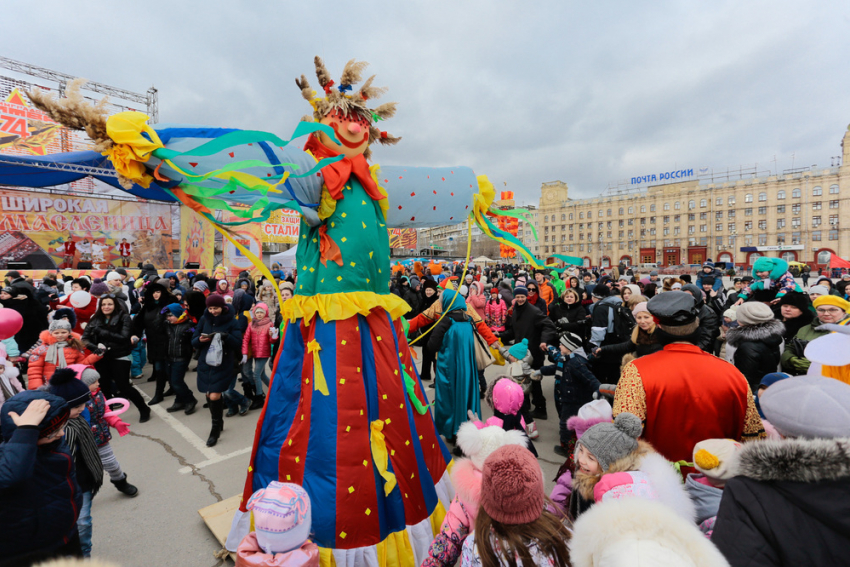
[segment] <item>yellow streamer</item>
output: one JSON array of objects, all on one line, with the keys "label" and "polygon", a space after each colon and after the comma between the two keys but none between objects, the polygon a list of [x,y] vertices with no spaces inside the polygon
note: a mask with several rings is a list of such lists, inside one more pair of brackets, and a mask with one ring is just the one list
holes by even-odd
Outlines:
[{"label": "yellow streamer", "polygon": [[389,495],[395,487],[397,483],[395,475],[388,471],[388,459],[389,457],[385,437],[382,431],[384,426],[384,421],[380,420],[374,420],[370,426],[371,430],[370,439],[372,457],[376,467],[385,481],[384,488],[385,496]]},{"label": "yellow streamer", "polygon": [[318,391],[327,397],[329,393],[323,370],[321,364],[319,352],[322,350],[318,342],[314,339],[307,344],[308,352],[313,354],[314,390]]},{"label": "yellow streamer", "polygon": [[[113,142],[113,146],[102,154],[109,157],[118,173],[147,189],[153,180],[153,176],[148,172],[144,165],[149,159],[154,150],[164,147],[156,132],[145,122],[150,118],[145,113],[132,111],[125,111],[111,116],[107,119],[106,126],[108,136]],[[146,133],[149,139],[141,134]]]}]

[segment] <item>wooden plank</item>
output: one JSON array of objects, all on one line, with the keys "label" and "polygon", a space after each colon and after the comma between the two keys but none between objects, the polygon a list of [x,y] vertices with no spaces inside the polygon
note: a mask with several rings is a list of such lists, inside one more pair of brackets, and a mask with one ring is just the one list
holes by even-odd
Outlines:
[{"label": "wooden plank", "polygon": [[[239,507],[241,496],[242,495],[238,494],[197,511],[207,526],[221,545],[223,549],[235,514]],[[231,552],[229,556],[235,563],[236,554]]]}]

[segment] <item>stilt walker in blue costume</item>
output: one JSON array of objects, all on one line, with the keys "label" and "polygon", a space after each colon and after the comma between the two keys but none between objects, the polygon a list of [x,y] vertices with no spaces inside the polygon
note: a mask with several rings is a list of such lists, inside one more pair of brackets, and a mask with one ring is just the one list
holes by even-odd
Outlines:
[{"label": "stilt walker in blue costume", "polygon": [[[157,191],[163,200],[177,200],[201,214],[238,247],[229,227],[215,219],[215,210],[226,210],[242,219],[236,223],[265,222],[274,209],[291,208],[301,212],[295,296],[283,304],[282,340],[266,402],[258,423],[241,504],[226,545],[232,551],[252,526],[245,505],[252,493],[275,481],[301,484],[312,500],[312,538],[320,546],[322,565],[420,565],[454,495],[448,473],[451,458],[435,426],[401,323],[409,305],[389,292],[390,266],[388,228],[416,228],[474,221],[485,234],[520,251],[531,263],[539,264],[515,237],[499,230],[488,217],[506,215],[523,218],[525,212],[490,209],[496,193],[488,180],[464,166],[437,168],[368,165],[371,143],[395,144],[399,140],[377,126],[395,113],[395,103],[369,106],[385,89],[372,87],[372,76],[356,91],[365,63],[348,61],[337,85],[318,56],[315,63],[320,92],[312,90],[305,76],[295,81],[315,112],[297,127],[292,137],[308,136],[303,149],[270,133],[207,127],[147,125],[144,113],[126,112],[107,117],[100,106],[90,106],[71,88],[59,101],[39,92],[29,93],[34,104],[68,127],[85,128],[102,153],[110,158],[125,189]],[[461,364],[475,376],[473,349],[463,352],[473,329],[452,324],[445,336],[448,356],[438,362],[445,372],[449,364]],[[478,400],[476,379],[471,380],[467,391],[454,391],[457,411],[446,421],[453,432]],[[257,257],[241,249],[269,279],[273,278]],[[464,302],[456,295],[456,305],[445,305],[443,311],[451,313]]]}]

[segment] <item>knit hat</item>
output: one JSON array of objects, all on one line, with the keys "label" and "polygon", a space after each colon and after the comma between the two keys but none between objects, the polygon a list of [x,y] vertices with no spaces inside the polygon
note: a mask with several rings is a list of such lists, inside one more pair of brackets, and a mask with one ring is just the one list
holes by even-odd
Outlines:
[{"label": "knit hat", "polygon": [[68,367],[74,369],[77,374],[78,379],[82,381],[87,387],[99,381],[101,377],[95,368],[91,366],[81,365],[77,365],[75,364]]},{"label": "knit hat", "polygon": [[825,439],[847,437],[850,430],[850,386],[833,378],[805,375],[783,380],[767,389],[760,398],[760,405],[767,419],[782,435],[788,437],[821,438]]},{"label": "knit hat", "polygon": [[100,297],[102,295],[110,293],[109,287],[103,281],[99,279],[95,279],[89,291],[90,294],[96,297]]},{"label": "knit hat", "polygon": [[529,450],[517,445],[507,445],[496,450],[486,459],[482,472],[480,499],[480,505],[492,519],[503,524],[512,525],[531,523],[540,517],[544,508],[544,492],[542,471],[539,464]]},{"label": "knit hat", "polygon": [[736,461],[736,455],[742,444],[730,439],[708,439],[697,443],[693,449],[693,459],[696,469],[715,485],[722,484],[737,474]]},{"label": "knit hat", "polygon": [[522,360],[528,353],[528,339],[522,339],[522,341],[515,344],[508,348],[508,354],[518,360]]},{"label": "knit hat", "polygon": [[809,308],[811,304],[809,298],[803,293],[792,291],[783,296],[778,303],[780,306],[785,305],[790,305],[795,307],[804,312]]},{"label": "knit hat", "polygon": [[703,286],[704,285],[708,285],[712,286],[714,285],[716,280],[714,276],[707,275],[709,276],[704,276],[701,281]]},{"label": "knit hat", "polygon": [[64,399],[68,404],[69,408],[73,408],[85,403],[92,397],[88,386],[78,379],[75,371],[70,368],[62,368],[56,370],[49,381],[48,391],[52,394],[56,395]]},{"label": "knit hat", "polygon": [[529,292],[527,288],[523,286],[518,286],[513,290],[513,294],[516,298],[516,296],[521,295],[527,296]]},{"label": "knit hat", "polygon": [[493,386],[492,393],[492,401],[494,409],[505,415],[514,415],[518,413],[521,408],[524,401],[524,393],[521,386],[508,377],[502,377],[497,379]]},{"label": "knit hat", "polygon": [[658,271],[656,270],[652,270],[650,273],[651,278],[653,276],[657,277],[658,275]]},{"label": "knit hat", "polygon": [[467,421],[461,425],[457,433],[457,445],[472,462],[476,469],[481,470],[487,458],[500,447],[510,445],[526,446],[526,437],[524,433],[518,430],[506,430],[496,425],[481,427],[481,423]]},{"label": "knit hat", "polygon": [[65,319],[70,323],[72,328],[76,325],[77,319],[75,311],[71,308],[60,308],[53,312],[52,317],[53,320],[58,320]]},{"label": "knit hat", "polygon": [[756,301],[748,301],[739,306],[736,311],[737,320],[740,325],[755,325],[769,322],[774,320],[774,315],[770,307],[764,303]]},{"label": "knit hat", "polygon": [[574,333],[570,332],[564,332],[560,337],[560,344],[566,348],[571,352],[582,349],[583,343],[582,338],[578,335]]},{"label": "knit hat", "polygon": [[8,413],[14,412],[19,415],[23,414],[29,404],[36,400],[42,399],[49,401],[49,410],[38,426],[40,439],[48,437],[62,427],[68,420],[70,408],[64,399],[60,397],[43,390],[27,390],[10,397],[0,408],[0,428],[3,432],[3,438],[8,442],[17,427]]},{"label": "knit hat", "polygon": [[499,295],[499,291],[498,288],[494,287],[493,286],[490,290],[490,294],[494,296],[498,296]]},{"label": "knit hat", "polygon": [[255,530],[258,543],[266,554],[284,553],[299,548],[309,539],[312,523],[310,498],[306,491],[297,484],[272,481],[267,488],[259,490],[253,494],[246,504],[246,509],[253,512]]},{"label": "knit hat", "polygon": [[226,302],[223,296],[216,294],[210,294],[206,299],[206,307],[218,307],[223,308],[226,306]]},{"label": "knit hat", "polygon": [[281,291],[285,289],[288,289],[289,291],[294,293],[294,286],[291,282],[287,281],[282,281],[279,287]]},{"label": "knit hat", "polygon": [[182,316],[185,310],[179,303],[173,303],[166,306],[165,310],[170,314],[178,318]]},{"label": "knit hat", "polygon": [[783,372],[773,372],[765,375],[760,382],[759,386],[769,387],[780,381],[791,377],[791,375],[787,373]]},{"label": "knit hat", "polygon": [[809,295],[816,294],[822,296],[829,295],[829,289],[825,286],[816,285],[809,288]]},{"label": "knit hat", "polygon": [[815,308],[825,305],[829,305],[837,307],[850,314],[850,303],[840,297],[832,295],[822,295],[814,300],[813,304]]},{"label": "knit hat", "polygon": [[203,292],[209,290],[209,286],[208,285],[205,281],[198,281],[193,284],[193,289],[199,291]]},{"label": "knit hat", "polygon": [[634,306],[632,310],[633,315],[635,315],[635,317],[638,313],[645,312],[649,312],[648,306],[648,302],[644,301],[642,301]]},{"label": "knit hat", "polygon": [[113,271],[114,272],[109,272],[106,277],[106,281],[108,282],[116,280],[121,280],[121,276],[118,273]]},{"label": "knit hat", "polygon": [[459,289],[459,292],[463,297],[467,297],[469,293],[469,288],[465,285],[461,285]]},{"label": "knit hat", "polygon": [[60,319],[55,319],[50,322],[49,327],[49,331],[53,332],[51,331],[62,329],[66,330],[71,331],[73,327],[67,319],[62,318]]},{"label": "knit hat", "polygon": [[730,308],[725,311],[724,310],[723,317],[728,317],[732,322],[737,321],[737,310],[735,309]]},{"label": "knit hat", "polygon": [[816,280],[816,284],[820,284],[820,282],[825,281],[830,284],[830,288],[833,283],[831,279],[832,278],[830,278],[826,276],[821,276]]},{"label": "knit hat", "polygon": [[703,268],[707,267],[714,268],[715,268],[715,264],[714,263],[710,261],[707,261],[703,263]]},{"label": "knit hat", "polygon": [[637,439],[642,430],[641,420],[636,415],[626,412],[617,415],[613,423],[600,423],[587,430],[578,442],[584,446],[596,459],[605,473],[612,462],[626,456],[636,450],[638,446]]},{"label": "knit hat", "polygon": [[604,283],[600,283],[595,286],[592,292],[592,297],[600,298],[604,298],[610,295],[610,289]]},{"label": "knit hat", "polygon": [[251,311],[252,315],[253,315],[256,310],[259,309],[263,309],[266,313],[267,317],[269,314],[269,308],[267,304],[263,302],[258,302],[258,303],[254,305]]}]

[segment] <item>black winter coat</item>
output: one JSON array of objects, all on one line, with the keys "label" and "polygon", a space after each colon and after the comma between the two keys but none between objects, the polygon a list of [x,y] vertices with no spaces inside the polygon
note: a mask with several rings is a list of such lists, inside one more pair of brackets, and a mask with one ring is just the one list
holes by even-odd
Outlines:
[{"label": "black winter coat", "polygon": [[556,407],[559,415],[565,423],[564,416],[569,417],[577,415],[579,409],[585,404],[593,400],[593,396],[599,391],[600,382],[592,372],[585,357],[579,354],[565,356],[553,347],[549,348],[549,358],[555,365],[544,366],[540,369],[542,375],[555,375],[555,397]]},{"label": "black winter coat", "polygon": [[714,311],[703,303],[701,305],[698,317],[699,321],[700,338],[697,344],[704,352],[714,353],[714,342],[720,333],[718,317]]},{"label": "black winter coat", "polygon": [[528,346],[532,356],[532,362],[531,367],[536,370],[541,368],[545,359],[545,353],[540,349],[539,345],[544,342],[553,346],[558,345],[558,334],[554,323],[543,313],[535,307],[527,303],[521,306],[516,303],[513,307],[513,312],[510,318],[510,326],[505,332],[500,334],[504,342],[512,341],[519,342],[523,339],[528,339]]},{"label": "black winter coat", "polygon": [[569,304],[562,304],[560,308],[560,317],[556,322],[556,326],[560,332],[572,332],[582,337],[583,339],[587,337],[589,329],[589,321],[585,307],[580,303]]},{"label": "black winter coat", "polygon": [[847,565],[850,546],[850,441],[846,439],[790,439],[761,441],[745,444],[740,451],[739,475],[726,483],[711,539],[733,567],[796,567],[801,565],[822,566]]},{"label": "black winter coat", "polygon": [[[222,393],[228,389],[235,374],[235,360],[238,355],[241,359],[242,333],[230,307],[225,307],[223,312],[215,318],[207,311],[198,323],[192,338],[192,345],[200,351],[197,370],[197,382],[199,391],[205,393]],[[212,341],[206,342],[200,342],[200,335],[205,334],[211,335],[215,333],[222,333],[223,355],[221,365],[213,367],[208,365],[206,361],[206,356]]]},{"label": "black winter coat", "polygon": [[632,333],[632,337],[628,340],[621,343],[609,345],[601,347],[601,351],[600,356],[613,356],[621,358],[628,353],[634,353],[636,358],[648,355],[663,350],[663,346],[659,341],[655,333],[650,334],[636,326]]},{"label": "black winter coat", "polygon": [[777,372],[780,363],[781,351],[785,329],[783,323],[777,320],[773,320],[763,324],[741,326],[729,329],[727,333],[727,345],[735,347],[732,361],[735,366],[747,379],[753,393],[756,394],[762,378],[768,373]]},{"label": "black winter coat", "polygon": [[177,324],[166,323],[166,333],[168,337],[166,360],[170,362],[190,360],[194,350],[192,344],[192,340],[194,328],[191,321],[187,320]]},{"label": "black winter coat", "polygon": [[93,317],[87,325],[81,339],[89,350],[95,350],[100,342],[108,348],[103,358],[112,360],[130,355],[134,347],[131,341],[132,329],[132,317],[122,310],[118,310],[116,314],[112,316],[108,322],[102,317]]},{"label": "black winter coat", "polygon": [[[152,362],[160,362],[165,361],[167,345],[167,337],[165,333],[166,322],[162,310],[168,305],[178,302],[176,298],[159,282],[148,285],[145,290],[144,303],[140,312],[133,320],[133,335],[140,337],[145,333],[147,340],[147,351],[148,359]],[[153,298],[153,291],[163,291],[159,301],[155,302]]]},{"label": "black winter coat", "polygon": [[[28,391],[18,394],[5,403],[2,419],[4,443],[0,444],[0,532],[0,562],[22,554],[53,549],[65,544],[77,531],[76,521],[82,505],[82,494],[77,484],[74,464],[68,446],[62,438],[49,444],[38,446],[39,429],[35,427],[17,427],[8,415],[11,410],[20,415],[34,399],[44,399],[44,393],[37,391]],[[59,406],[52,403],[46,419],[58,414]]]}]

